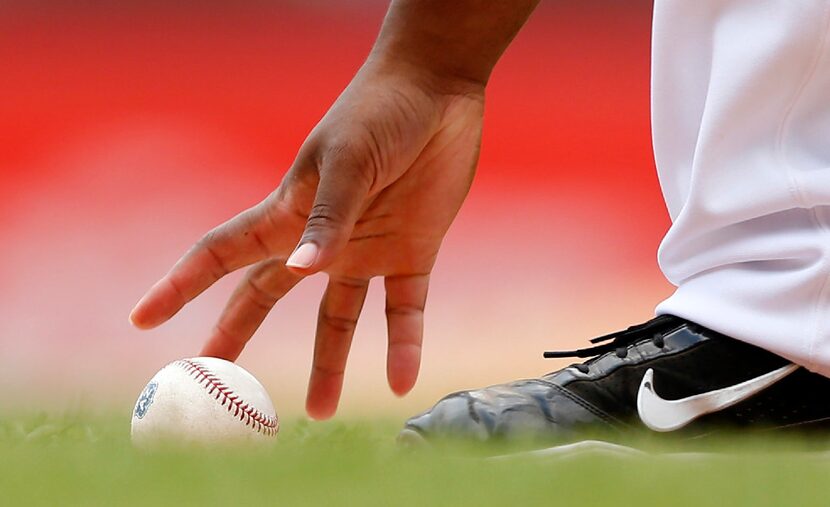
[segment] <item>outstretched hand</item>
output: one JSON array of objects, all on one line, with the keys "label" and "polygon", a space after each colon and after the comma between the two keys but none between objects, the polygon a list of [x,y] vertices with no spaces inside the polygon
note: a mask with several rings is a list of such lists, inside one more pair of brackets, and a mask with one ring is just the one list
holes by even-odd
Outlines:
[{"label": "outstretched hand", "polygon": [[276,302],[306,276],[323,270],[330,278],[320,305],[313,361],[306,409],[313,418],[329,418],[336,410],[353,333],[372,277],[384,276],[388,335],[387,374],[390,387],[398,396],[407,393],[415,383],[420,363],[424,307],[431,272],[442,240],[469,189],[478,155],[483,109],[484,86],[467,81],[446,83],[412,69],[380,70],[367,63],[310,134],[278,188],[263,201],[204,235],[142,299],[131,313],[132,323],[143,329],[159,326],[228,272],[252,266],[228,302],[201,354],[235,360]]}]

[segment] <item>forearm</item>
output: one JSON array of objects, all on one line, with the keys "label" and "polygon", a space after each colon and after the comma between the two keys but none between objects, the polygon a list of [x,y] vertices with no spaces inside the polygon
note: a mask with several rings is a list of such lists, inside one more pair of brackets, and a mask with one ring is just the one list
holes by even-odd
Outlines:
[{"label": "forearm", "polygon": [[540,0],[393,0],[379,36],[369,60],[385,65],[408,65],[424,70],[442,79],[470,82],[485,85],[497,61]]}]

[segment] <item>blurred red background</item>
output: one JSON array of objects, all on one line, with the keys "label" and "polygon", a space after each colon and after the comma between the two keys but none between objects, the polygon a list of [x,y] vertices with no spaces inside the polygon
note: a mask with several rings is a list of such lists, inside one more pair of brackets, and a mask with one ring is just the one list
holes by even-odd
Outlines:
[{"label": "blurred red background", "polygon": [[[129,406],[147,378],[167,361],[196,353],[236,279],[225,280],[163,328],[146,334],[128,328],[127,315],[132,305],[199,235],[265,196],[277,184],[305,136],[350,79],[369,50],[384,15],[385,1],[273,1],[238,2],[83,2],[13,1],[0,4],[0,229],[6,244],[0,252],[0,404],[55,402],[68,407]],[[342,407],[347,414],[402,413],[420,409],[447,391],[541,373],[561,365],[541,360],[542,349],[577,346],[582,339],[650,318],[654,305],[671,290],[657,270],[655,250],[668,225],[651,156],[648,108],[650,1],[582,1],[544,2],[500,62],[489,85],[482,154],[476,183],[439,256],[428,306],[424,371],[413,395],[399,402],[384,390],[382,294],[374,287],[357,333]],[[309,366],[316,309],[323,279],[307,280],[278,307],[239,361],[263,380],[283,413],[299,413]]]}]

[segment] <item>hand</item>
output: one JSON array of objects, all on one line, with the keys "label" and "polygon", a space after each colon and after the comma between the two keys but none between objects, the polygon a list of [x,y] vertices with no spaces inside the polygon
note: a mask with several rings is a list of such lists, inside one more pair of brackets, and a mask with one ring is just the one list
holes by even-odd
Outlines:
[{"label": "hand", "polygon": [[335,414],[350,345],[371,277],[384,276],[388,335],[387,374],[390,387],[398,396],[407,393],[415,384],[420,363],[424,309],[430,274],[444,235],[468,192],[478,155],[483,111],[484,86],[468,81],[448,83],[410,68],[382,69],[367,63],[307,138],[278,188],[265,200],[206,234],[140,301],[130,316],[137,328],[151,328],[161,324],[224,275],[245,266],[253,265],[229,300],[201,354],[235,360],[275,303],[304,277],[323,270],[330,278],[320,305],[313,362],[306,408],[311,417],[322,419]]}]

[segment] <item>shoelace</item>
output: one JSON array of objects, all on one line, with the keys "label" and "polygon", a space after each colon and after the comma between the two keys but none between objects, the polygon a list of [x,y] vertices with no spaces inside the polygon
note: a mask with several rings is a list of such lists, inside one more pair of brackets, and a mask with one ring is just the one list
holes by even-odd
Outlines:
[{"label": "shoelace", "polygon": [[[628,346],[647,335],[650,329],[661,328],[668,322],[674,320],[673,316],[663,315],[651,320],[643,324],[632,326],[624,330],[598,337],[590,340],[591,343],[600,344],[589,348],[566,351],[544,351],[543,358],[567,358],[571,357],[584,358],[595,357],[615,350],[617,354],[621,358],[626,356]],[[657,347],[663,348],[663,333],[655,331],[652,336],[652,341]]]}]

